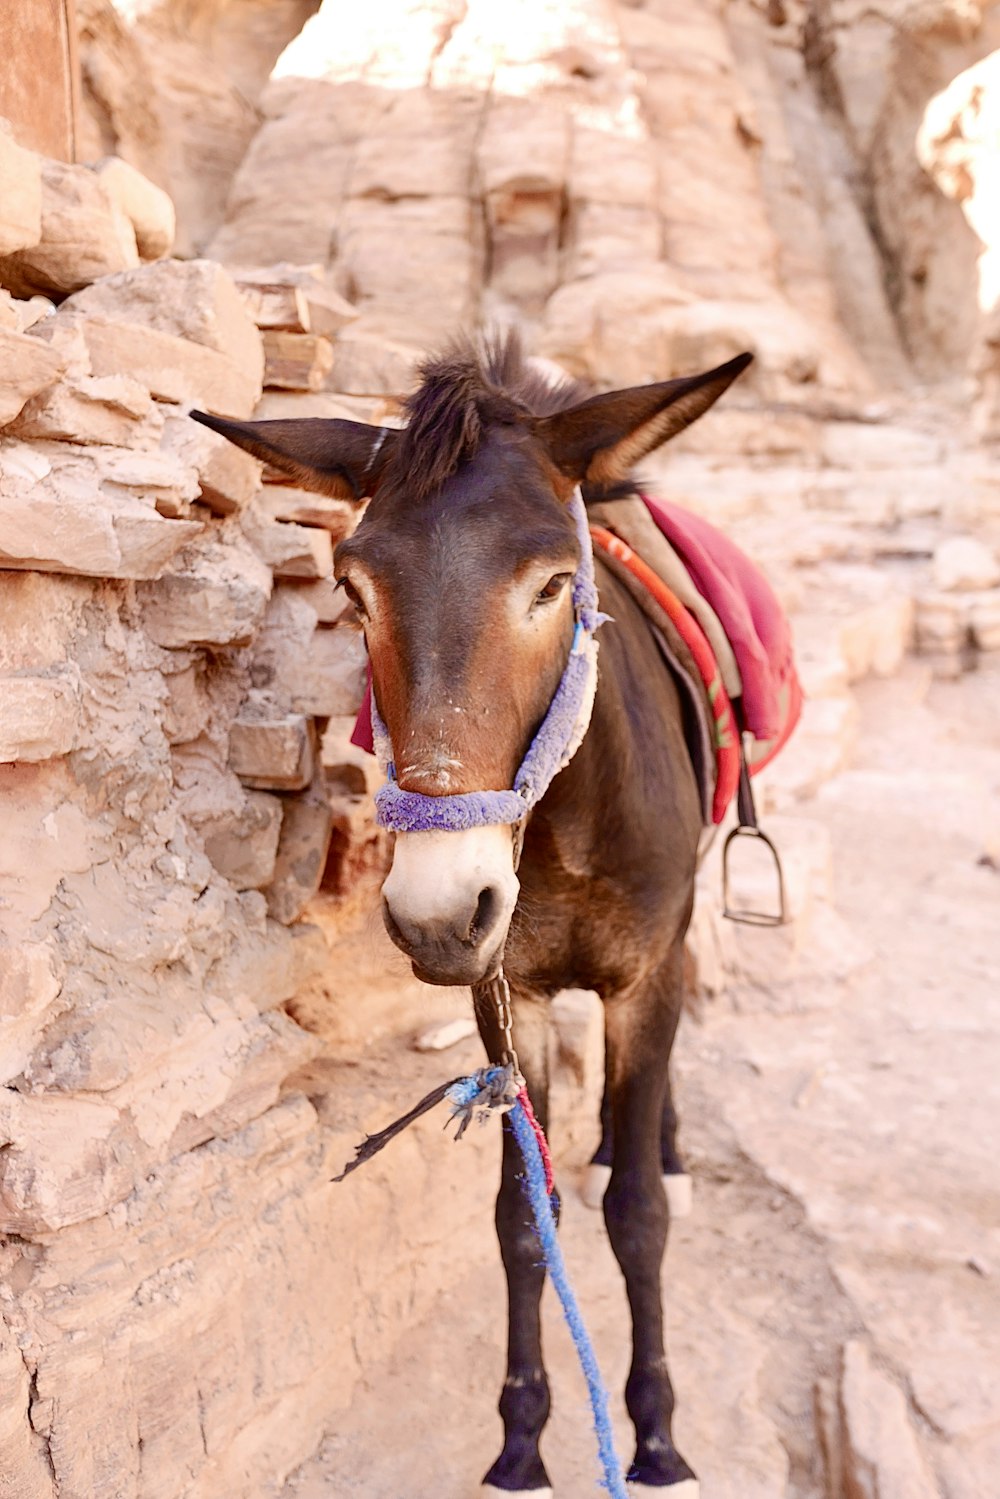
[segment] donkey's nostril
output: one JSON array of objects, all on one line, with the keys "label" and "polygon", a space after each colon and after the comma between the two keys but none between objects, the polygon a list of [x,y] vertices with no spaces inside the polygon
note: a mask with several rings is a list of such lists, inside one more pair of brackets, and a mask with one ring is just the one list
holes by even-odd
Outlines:
[{"label": "donkey's nostril", "polygon": [[469,927],[468,940],[474,943],[493,928],[499,917],[501,906],[501,895],[493,886],[482,889],[478,898],[476,910]]}]

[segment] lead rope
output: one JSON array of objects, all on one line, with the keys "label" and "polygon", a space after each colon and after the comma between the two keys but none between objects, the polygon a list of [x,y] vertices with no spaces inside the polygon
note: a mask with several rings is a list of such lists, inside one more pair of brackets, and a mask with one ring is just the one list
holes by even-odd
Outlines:
[{"label": "lead rope", "polygon": [[602,1378],[595,1353],[568,1276],[557,1233],[557,1208],[550,1152],[544,1130],[534,1114],[524,1078],[518,1070],[512,1035],[509,987],[502,975],[481,988],[494,987],[498,1023],[505,1043],[505,1061],[438,1086],[405,1115],[358,1146],[354,1158],[333,1181],[340,1181],[379,1151],[412,1122],[447,1097],[451,1105],[451,1118],[459,1120],[455,1139],[460,1139],[474,1117],[483,1123],[495,1113],[507,1114],[524,1163],[523,1185],[533,1216],[546,1268],[556,1290],[587,1386],[602,1473],[599,1485],[614,1499],[628,1499],[628,1492],[614,1445],[607,1389]]}]

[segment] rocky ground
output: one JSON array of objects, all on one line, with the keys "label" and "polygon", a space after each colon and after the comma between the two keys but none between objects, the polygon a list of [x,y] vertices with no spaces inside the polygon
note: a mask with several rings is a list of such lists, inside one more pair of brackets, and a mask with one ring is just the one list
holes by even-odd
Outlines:
[{"label": "rocky ground", "polygon": [[[665,1272],[671,1364],[679,1394],[678,1439],[702,1478],[704,1499],[806,1499],[857,1494],[876,1499],[980,1499],[993,1490],[1000,1434],[1000,1318],[994,1281],[1000,1272],[1000,1216],[990,1121],[996,1119],[1000,1048],[997,1032],[1000,728],[994,708],[1000,677],[996,664],[953,682],[933,682],[925,666],[910,664],[892,681],[873,681],[858,689],[859,731],[850,766],[833,776],[803,810],[832,846],[836,906],[866,958],[837,986],[802,984],[707,1005],[684,1025],[676,1052],[684,1149],[695,1180],[695,1213],[673,1227]],[[320,1499],[335,1492],[379,1499],[466,1499],[493,1454],[500,1428],[494,1411],[502,1367],[503,1287],[497,1255],[484,1232],[481,1192],[470,1195],[470,1229],[439,1251],[440,1296],[430,1317],[406,1329],[390,1362],[363,1369],[363,1390],[337,1420],[318,1456],[289,1480],[281,1499]],[[569,1189],[563,1241],[614,1400],[620,1449],[628,1451],[627,1424],[619,1394],[627,1368],[627,1316],[621,1284],[600,1222]],[[556,1405],[545,1448],[559,1498],[590,1493],[596,1471],[584,1391],[554,1297],[548,1306],[547,1347]],[[440,1171],[399,1211],[397,1253],[403,1257],[452,1167],[451,1144],[429,1140]],[[471,1040],[439,1060],[441,1076],[476,1063]],[[424,1017],[455,1013],[456,1001],[425,990]],[[383,1042],[382,1065],[392,1065],[393,1044]]]}]

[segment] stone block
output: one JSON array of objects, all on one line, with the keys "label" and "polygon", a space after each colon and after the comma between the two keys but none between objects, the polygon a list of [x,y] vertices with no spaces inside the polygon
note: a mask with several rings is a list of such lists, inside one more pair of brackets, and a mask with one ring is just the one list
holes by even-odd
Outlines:
[{"label": "stone block", "polygon": [[316,732],[312,720],[303,714],[283,713],[268,693],[252,690],[230,727],[229,766],[248,788],[294,791],[304,789],[313,779],[316,760]]},{"label": "stone block", "polygon": [[113,202],[105,186],[89,168],[44,158],[41,165],[41,222],[38,242],[0,260],[0,282],[19,295],[72,293],[92,282],[140,263],[134,230],[128,219]]},{"label": "stone block", "polygon": [[854,752],[858,729],[858,706],[852,697],[841,698],[829,697],[806,702],[800,723],[788,744],[774,762],[762,775],[776,806],[783,808],[813,796],[823,784],[849,765]]},{"label": "stone block", "polygon": [[278,263],[267,267],[231,269],[232,274],[244,298],[249,312],[259,327],[287,328],[294,331],[331,336],[359,316],[358,310],[326,282],[322,266]]},{"label": "stone block", "polygon": [[[146,579],[156,578],[176,552],[202,531],[201,523],[162,519],[153,506],[113,482],[103,487],[101,469],[87,450],[68,449],[66,457],[50,456],[24,443],[0,444],[0,567],[113,578]],[[127,461],[150,456],[124,453],[115,456]]]},{"label": "stone block", "polygon": [[360,327],[347,329],[337,340],[332,349],[332,366],[326,380],[327,388],[350,395],[399,396],[406,394],[414,385],[416,364],[420,356],[419,351],[410,346],[367,333]]},{"label": "stone block", "polygon": [[252,415],[261,390],[259,375],[213,349],[181,336],[176,336],[151,327],[89,316],[79,316],[78,326],[84,339],[93,375],[100,376],[126,374],[146,386],[155,397],[168,402],[197,404],[215,414],[244,420]]},{"label": "stone block", "polygon": [[307,579],[328,578],[332,573],[332,542],[330,533],[323,529],[289,523],[275,523],[252,527],[251,539],[257,552],[272,570],[276,578]]},{"label": "stone block", "polygon": [[971,622],[971,603],[969,597],[961,593],[927,592],[917,596],[915,603],[916,611],[915,622],[916,648],[921,654],[940,653],[957,655],[968,644]]},{"label": "stone block", "polygon": [[265,363],[263,384],[268,389],[286,389],[298,391],[318,391],[333,367],[333,350],[330,341],[321,335],[268,329],[263,336]]},{"label": "stone block", "polygon": [[356,521],[356,510],[348,503],[307,490],[284,485],[266,484],[257,492],[257,507],[269,520],[295,523],[327,530],[335,543],[352,531]]},{"label": "stone block", "polygon": [[1000,582],[1000,560],[992,549],[972,536],[951,536],[940,542],[934,552],[932,565],[935,588],[945,591],[971,591],[995,588]]},{"label": "stone block", "polygon": [[327,859],[333,830],[334,816],[323,778],[322,771],[318,770],[309,788],[303,792],[286,798],[273,880],[265,891],[269,915],[287,926],[302,915],[306,905],[318,891]]},{"label": "stone block", "polygon": [[162,418],[145,386],[125,375],[93,376],[85,375],[71,381],[65,380],[30,400],[11,426],[12,435],[27,439],[43,439],[134,448],[154,444],[158,439]]},{"label": "stone block", "polygon": [[271,281],[253,282],[244,280],[242,273],[236,273],[236,282],[249,313],[258,328],[262,330],[283,330],[298,333],[310,333],[311,325],[309,307],[302,287]]},{"label": "stone block", "polygon": [[242,810],[207,822],[201,828],[205,851],[216,870],[240,890],[260,889],[273,879],[283,811],[282,800],[263,791],[249,790]]},{"label": "stone block", "polygon": [[0,327],[0,428],[16,419],[30,399],[52,386],[66,368],[66,361],[58,352],[36,338],[5,327]]},{"label": "stone block", "polygon": [[33,152],[23,149],[4,130],[0,128],[0,257],[37,246],[41,236],[42,191],[41,158]]},{"label": "stone block", "polygon": [[247,545],[210,541],[190,548],[168,565],[156,581],[140,591],[143,625],[150,637],[161,647],[179,649],[194,647],[231,648],[247,644],[253,638],[263,618],[272,588],[270,571]]},{"label": "stone block", "polygon": [[101,281],[76,294],[64,305],[70,309],[111,322],[142,326],[204,347],[231,360],[259,397],[263,370],[263,354],[260,337],[235,284],[224,268],[211,260],[163,260]]},{"label": "stone block", "polygon": [[918,469],[940,464],[946,455],[942,438],[919,430],[903,428],[886,423],[861,423],[845,421],[828,423],[824,430],[822,452],[824,461],[832,466],[853,469],[860,467],[879,468],[911,467]]},{"label": "stone block", "polygon": [[215,515],[228,515],[242,511],[258,490],[261,466],[259,462],[217,434],[194,422],[186,415],[167,413],[161,443],[162,451],[197,471],[200,487],[199,498]]},{"label": "stone block", "polygon": [[367,677],[367,657],[363,639],[359,633],[343,629],[315,630],[304,656],[297,661],[286,675],[283,684],[290,693],[292,707],[297,711],[322,717],[356,714],[360,707]]},{"label": "stone block", "polygon": [[80,686],[78,669],[67,665],[42,671],[23,670],[0,676],[0,762],[39,761],[65,754],[76,747],[80,723]]},{"label": "stone block", "polygon": [[198,497],[199,487],[196,472],[159,451],[141,452],[111,448],[93,448],[102,492],[136,497],[148,501],[161,515],[172,518],[187,513],[189,502]]},{"label": "stone block", "polygon": [[145,262],[169,255],[173,245],[176,229],[176,214],[172,198],[136,168],[120,157],[110,155],[96,165],[95,171],[107,190],[112,200],[133,225],[139,255]]}]

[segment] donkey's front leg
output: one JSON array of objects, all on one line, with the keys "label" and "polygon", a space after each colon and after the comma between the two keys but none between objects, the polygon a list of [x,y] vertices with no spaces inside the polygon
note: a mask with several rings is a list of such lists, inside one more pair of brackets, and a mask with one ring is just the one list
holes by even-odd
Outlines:
[{"label": "donkey's front leg", "polygon": [[650,983],[638,994],[610,1001],[607,1011],[607,1073],[613,1120],[614,1153],[611,1178],[602,1204],[611,1244],[625,1279],[633,1326],[633,1359],[626,1386],[626,1402],[636,1433],[636,1453],[627,1478],[636,1495],[654,1491],[668,1492],[671,1499],[694,1499],[699,1490],[693,1472],[674,1447],[671,1431],[674,1397],[664,1354],[661,1273],[669,1216],[661,1175],[661,1131],[669,1054],[680,997],[680,946]]},{"label": "donkey's front leg", "polygon": [[[541,1358],[540,1301],[545,1275],[541,1249],[521,1179],[523,1163],[509,1123],[504,1118],[502,1177],[496,1204],[496,1225],[508,1288],[508,1348],[506,1377],[498,1406],[504,1427],[503,1450],[484,1478],[483,1497],[519,1495],[524,1499],[551,1499],[550,1481],[539,1452],[539,1439],[550,1412],[549,1382]],[[514,1042],[536,1116],[547,1127],[547,1007],[544,1002],[513,995]],[[496,1061],[503,1046],[492,1017],[480,1015],[480,1028],[488,1053]]]}]

